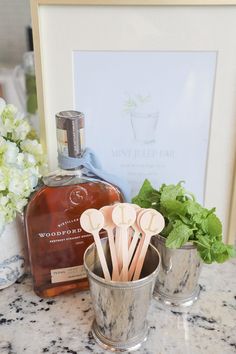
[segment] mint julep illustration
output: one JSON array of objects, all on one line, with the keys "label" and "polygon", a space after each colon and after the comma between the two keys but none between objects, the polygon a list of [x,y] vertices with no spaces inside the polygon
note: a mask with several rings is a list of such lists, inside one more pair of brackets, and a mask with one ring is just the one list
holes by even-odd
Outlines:
[{"label": "mint julep illustration", "polygon": [[145,144],[155,142],[156,138],[156,130],[158,122],[159,117],[159,113],[157,109],[153,103],[150,95],[141,95],[139,94],[132,97],[131,96],[125,101],[124,108],[125,113],[129,115],[133,132],[134,139],[137,141]]}]

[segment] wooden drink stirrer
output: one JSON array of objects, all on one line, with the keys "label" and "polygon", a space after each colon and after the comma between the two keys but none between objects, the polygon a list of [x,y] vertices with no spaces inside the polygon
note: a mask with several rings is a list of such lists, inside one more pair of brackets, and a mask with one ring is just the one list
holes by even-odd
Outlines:
[{"label": "wooden drink stirrer", "polygon": [[128,281],[128,264],[129,266],[128,257],[128,230],[131,225],[135,222],[136,218],[136,210],[131,206],[133,205],[124,203],[122,204],[118,204],[120,205],[114,207],[112,214],[112,218],[114,223],[115,223],[120,231],[120,235],[122,246],[122,251],[123,271],[122,280],[124,281]]},{"label": "wooden drink stirrer", "polygon": [[[122,239],[121,230],[118,226],[115,231],[115,242],[116,252],[118,263],[119,273],[120,273],[119,277],[120,277],[123,267],[122,250]],[[130,241],[132,230],[129,229],[128,240],[128,247],[129,247],[131,242]],[[128,203],[117,203],[116,206],[117,206],[121,204],[124,205],[122,206],[126,205],[130,206],[132,204]]]},{"label": "wooden drink stirrer", "polygon": [[[121,241],[120,230],[121,229],[117,228],[115,230],[115,247],[117,259],[118,264],[118,268],[119,272],[121,271],[122,267],[122,258]],[[122,203],[116,203],[113,207],[120,205]]]},{"label": "wooden drink stirrer", "polygon": [[[128,243],[129,248],[130,248],[132,240],[133,240],[133,237],[135,237],[135,230],[133,226],[135,225],[135,222],[129,230]],[[136,204],[131,203],[133,204],[131,204],[132,206],[136,210],[136,214],[137,216],[137,211],[142,208]],[[130,203],[128,203],[129,204],[130,206]]]},{"label": "wooden drink stirrer", "polygon": [[[143,209],[135,204],[132,204],[132,205],[136,211],[136,220],[134,224],[132,226],[133,231],[134,229],[134,233],[132,239],[132,240],[129,246],[128,257],[128,263],[130,264],[131,261],[135,250],[138,242],[139,241],[139,237],[142,232],[137,222],[138,217],[142,210],[143,211],[148,209]],[[137,257],[136,255],[136,260],[132,267],[133,271],[131,270],[133,277],[133,275],[137,261]],[[122,277],[123,272],[123,268],[121,274]],[[128,275],[128,280],[130,280],[130,276],[129,277]],[[129,270],[128,274],[130,275],[130,270]]]},{"label": "wooden drink stirrer", "polygon": [[140,221],[139,223],[141,228],[145,234],[145,238],[144,241],[139,257],[135,271],[134,275],[133,280],[135,280],[139,279],[143,265],[146,254],[151,238],[151,236],[158,234],[162,231],[165,225],[164,217],[158,212],[157,211],[153,209],[152,211],[150,210],[146,212],[141,216]]},{"label": "wooden drink stirrer", "polygon": [[142,236],[137,247],[133,258],[129,269],[128,276],[129,281],[131,281],[134,274],[139,257],[144,241],[145,236],[143,231],[140,227],[140,223],[139,222],[142,215],[150,209],[141,208],[137,215],[136,221],[137,229],[138,227]]},{"label": "wooden drink stirrer", "polygon": [[82,228],[87,232],[92,234],[94,238],[97,249],[97,251],[100,261],[104,276],[106,280],[111,280],[110,274],[108,268],[106,260],[102,246],[101,241],[99,234],[99,232],[104,226],[104,217],[102,213],[96,209],[87,209],[87,210],[83,212],[80,218],[80,223]]},{"label": "wooden drink stirrer", "polygon": [[132,258],[134,252],[139,239],[139,235],[141,234],[141,230],[138,224],[137,223],[137,218],[139,214],[139,213],[142,209],[138,206],[134,204],[133,207],[135,208],[136,212],[136,220],[134,224],[133,223],[132,227],[134,231],[134,233],[129,249],[129,264]]},{"label": "wooden drink stirrer", "polygon": [[122,249],[121,232],[120,228],[116,228],[115,231],[115,246],[117,258],[118,264],[119,273],[122,269]]},{"label": "wooden drink stirrer", "polygon": [[119,279],[119,272],[118,263],[115,245],[113,231],[116,225],[114,223],[112,219],[112,212],[114,208],[114,206],[105,206],[101,208],[100,209],[104,217],[105,222],[103,228],[103,229],[107,231],[108,238],[111,256],[112,264],[112,280],[114,281],[118,281]]}]

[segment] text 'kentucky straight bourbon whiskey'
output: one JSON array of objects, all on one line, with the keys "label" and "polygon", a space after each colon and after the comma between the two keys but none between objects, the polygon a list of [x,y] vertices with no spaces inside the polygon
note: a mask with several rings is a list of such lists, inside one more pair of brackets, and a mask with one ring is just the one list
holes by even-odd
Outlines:
[{"label": "text 'kentucky straight bourbon whiskey'", "polygon": [[49,297],[76,290],[84,290],[88,288],[88,283],[83,265],[83,256],[86,249],[93,241],[93,237],[81,229],[80,222],[80,216],[87,208],[99,208],[117,202],[122,202],[123,198],[118,188],[94,176],[81,166],[78,158],[83,157],[84,147],[83,139],[84,129],[84,118],[82,113],[74,111],[63,111],[56,115],[58,148],[59,160],[62,169],[44,178],[44,184],[39,190],[35,192],[28,204],[25,215],[25,220],[32,274],[36,294],[42,297]]}]

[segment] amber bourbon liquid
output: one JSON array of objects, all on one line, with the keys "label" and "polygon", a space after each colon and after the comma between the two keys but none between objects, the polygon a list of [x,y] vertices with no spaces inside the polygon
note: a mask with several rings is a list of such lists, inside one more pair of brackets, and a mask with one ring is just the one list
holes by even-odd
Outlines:
[{"label": "amber bourbon liquid", "polygon": [[[42,297],[52,297],[64,293],[88,289],[88,283],[83,265],[83,256],[86,249],[94,240],[91,234],[87,234],[80,226],[80,216],[87,208],[94,208],[98,209],[104,206],[124,201],[120,192],[115,186],[98,179],[85,176],[79,171],[65,171],[61,174],[56,174],[48,179],[50,185],[43,185],[32,197],[28,204],[25,214],[25,220],[27,235],[31,269],[36,294]],[[102,231],[100,236],[106,236],[105,231]]]},{"label": "amber bourbon liquid", "polygon": [[34,196],[28,205],[26,217],[30,221],[27,225],[27,229],[30,253],[31,268],[34,280],[34,289],[37,294],[42,297],[48,297],[55,296],[70,290],[84,290],[88,288],[88,283],[83,266],[83,255],[86,249],[93,242],[93,237],[82,230],[80,225],[79,218],[83,211],[89,208],[98,208],[122,200],[121,196],[117,189],[110,185],[97,182],[90,182],[77,185],[58,187],[44,187],[37,193]]}]

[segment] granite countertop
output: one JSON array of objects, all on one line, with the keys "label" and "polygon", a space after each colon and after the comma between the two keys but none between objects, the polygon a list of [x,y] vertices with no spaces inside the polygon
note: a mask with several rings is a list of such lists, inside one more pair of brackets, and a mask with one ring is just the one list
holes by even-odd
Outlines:
[{"label": "granite countertop", "polygon": [[[32,289],[32,281],[30,276],[26,276],[15,284],[10,287],[0,291],[0,354],[39,354],[43,353],[54,354],[81,354],[90,353],[103,354],[107,352],[96,344],[90,331],[91,324],[93,319],[93,312],[89,292],[76,293],[72,295],[62,296],[52,299],[41,299],[35,295]],[[182,313],[180,309],[163,309],[153,298],[148,317],[150,327],[148,341],[135,353],[150,354],[229,354],[236,353],[236,259],[221,265],[216,264],[209,266],[204,266],[200,278],[201,291],[200,298],[192,307]]]}]

